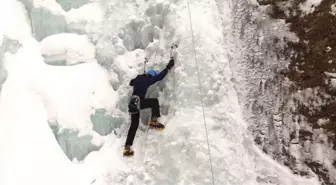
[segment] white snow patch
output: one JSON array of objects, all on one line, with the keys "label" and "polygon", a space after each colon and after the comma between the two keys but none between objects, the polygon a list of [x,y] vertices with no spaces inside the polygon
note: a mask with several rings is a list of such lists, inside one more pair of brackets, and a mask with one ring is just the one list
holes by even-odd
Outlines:
[{"label": "white snow patch", "polygon": [[107,109],[107,111],[112,111],[118,98],[116,93],[109,84],[107,72],[96,63],[90,63],[88,64],[84,64],[73,66],[58,67],[48,66],[44,68],[42,73],[40,74],[44,78],[37,79],[39,91],[44,99],[45,104],[49,114],[49,118],[58,121],[62,128],[66,128],[75,129],[85,133],[92,133],[92,124],[89,116],[93,113],[94,109],[101,108]]},{"label": "white snow patch", "polygon": [[283,184],[287,185],[292,184],[290,185],[303,184],[301,185],[306,184],[318,185],[320,184],[317,177],[315,177],[308,179],[304,177],[297,175],[293,174],[291,170],[287,167],[281,165],[275,161],[269,156],[260,150],[257,146],[253,145],[254,146],[251,146],[252,151],[256,153],[258,159],[256,160],[260,160],[260,163],[264,163],[265,167],[269,170],[269,168],[271,168],[269,172],[270,173],[276,176],[280,176],[279,180],[279,184]]},{"label": "white snow patch", "polygon": [[326,48],[326,52],[330,52],[332,48],[329,46]]},{"label": "white snow patch", "polygon": [[[5,67],[9,73],[9,77],[12,75],[21,75],[20,81],[30,88],[36,93],[40,95],[47,110],[49,119],[57,120],[62,128],[76,129],[86,133],[92,133],[92,125],[90,120],[90,116],[93,110],[99,108],[103,108],[108,111],[112,111],[117,100],[117,94],[112,88],[109,83],[109,75],[98,63],[91,63],[73,66],[68,66],[58,67],[45,65],[39,51],[39,44],[33,39],[28,42],[24,42],[23,47],[19,49],[16,55],[8,54],[5,55]],[[31,70],[25,70],[29,68]]]},{"label": "white snow patch", "polygon": [[319,120],[318,118],[317,124],[320,126],[324,125],[330,121],[331,120],[327,119],[320,118]]},{"label": "white snow patch", "polygon": [[336,79],[331,79],[331,86],[336,89]]},{"label": "white snow patch", "polygon": [[331,77],[336,78],[336,73],[324,72],[327,76]]},{"label": "white snow patch", "polygon": [[[7,185],[30,184],[48,184],[55,185],[62,184],[66,185],[77,184],[87,184],[89,178],[88,174],[84,175],[77,166],[73,166],[67,158],[59,146],[48,124],[47,112],[40,96],[34,90],[33,84],[38,71],[43,64],[41,56],[37,55],[39,51],[37,42],[33,38],[22,41],[23,47],[18,50],[17,55],[6,54],[5,60],[9,74],[7,79],[3,86],[2,92],[0,98],[0,146],[1,150],[0,155],[0,185]],[[44,76],[39,76],[39,78],[44,78]],[[58,178],[54,178],[56,173]]]},{"label": "white snow patch", "polygon": [[250,2],[251,4],[256,6],[260,6],[259,2],[256,0],[250,0]]},{"label": "white snow patch", "polygon": [[[86,132],[92,132],[92,125],[88,120],[93,108],[104,108],[109,111],[114,108],[117,97],[116,93],[109,85],[107,72],[100,67],[97,63],[93,63],[74,66],[57,67],[45,65],[41,56],[39,44],[36,40],[31,37],[28,39],[21,40],[22,46],[15,55],[8,53],[5,54],[5,66],[9,74],[7,79],[3,86],[2,92],[0,98],[0,185],[36,184],[39,185],[46,184],[57,185],[62,184],[66,185],[79,184],[86,185],[93,181],[91,171],[82,165],[73,165],[67,158],[57,142],[48,124],[48,118],[55,116],[63,128],[74,128],[80,131],[80,135]],[[103,143],[103,137],[97,137],[93,139],[93,143]]]},{"label": "white snow patch", "polygon": [[331,5],[331,12],[330,13],[335,16],[336,16],[336,4],[332,4],[334,5]]},{"label": "white snow patch", "polygon": [[86,21],[91,22],[89,21],[99,22],[103,21],[104,16],[104,12],[103,12],[100,4],[98,3],[90,3],[84,5],[79,8],[75,9],[72,9],[68,12],[66,12],[67,22],[70,23],[84,21]]},{"label": "white snow patch", "polygon": [[64,10],[62,8],[56,1],[57,0],[33,0],[33,6],[36,8],[41,8],[46,9],[52,12],[53,14],[62,15],[64,14]]},{"label": "white snow patch", "polygon": [[67,62],[67,65],[70,65],[82,62],[90,62],[94,61],[95,55],[95,46],[91,43],[86,35],[81,35],[69,33],[60,33],[62,34],[57,34],[47,37],[41,41],[41,47],[40,45],[42,55],[45,57],[45,63],[51,63],[64,60]]},{"label": "white snow patch", "polygon": [[24,85],[20,83],[20,77],[11,75],[5,84],[1,95],[0,108],[1,115],[0,116],[0,145],[1,149],[0,156],[0,185],[36,184],[40,185],[44,184],[57,185],[62,184],[66,185],[79,184],[89,184],[90,177],[83,174],[78,166],[75,166],[68,160],[59,146],[47,122],[47,114],[39,97],[27,90]]},{"label": "white snow patch", "polygon": [[31,32],[26,15],[26,12],[24,7],[22,3],[18,2],[16,0],[14,1],[0,1],[0,35],[4,35],[14,40],[19,40],[24,39],[31,36]]},{"label": "white snow patch", "polygon": [[326,159],[325,153],[326,149],[325,146],[321,145],[323,144],[315,143],[313,146],[312,152],[313,152],[314,159],[318,162],[322,164]]},{"label": "white snow patch", "polygon": [[302,11],[303,12],[307,14],[314,12],[315,8],[315,7],[319,6],[319,4],[323,1],[321,0],[307,0],[307,1],[303,3],[299,3],[301,4],[299,5]]},{"label": "white snow patch", "polygon": [[64,14],[68,25],[68,29],[73,30],[80,33],[84,32],[89,33],[96,33],[101,31],[101,24],[104,19],[104,11],[99,3],[90,3],[82,6],[76,9],[72,9]]}]

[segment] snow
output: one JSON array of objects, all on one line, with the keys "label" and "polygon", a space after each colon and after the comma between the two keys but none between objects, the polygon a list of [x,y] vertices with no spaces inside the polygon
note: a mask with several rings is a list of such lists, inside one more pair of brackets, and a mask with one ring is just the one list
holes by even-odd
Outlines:
[{"label": "snow", "polygon": [[[66,13],[67,17],[67,21],[68,23],[80,21],[88,21],[88,22],[92,21],[97,22],[101,22],[103,19],[103,13],[99,3],[89,3],[84,5],[79,8],[75,9],[71,9],[70,11]],[[91,13],[86,13],[89,12]]]},{"label": "snow", "polygon": [[56,14],[61,15],[65,12],[64,11],[60,5],[55,1],[57,0],[34,0],[33,3],[34,7],[36,8],[40,8],[45,9],[52,12],[52,14]]},{"label": "snow", "polygon": [[24,6],[20,3],[16,1],[1,1],[0,4],[0,23],[1,21],[0,28],[0,35],[7,35],[5,36],[14,40],[21,40],[26,38],[30,36],[31,29],[27,23],[28,23],[28,19],[26,15],[26,11],[24,10]]},{"label": "snow", "polygon": [[[104,12],[99,3],[88,3],[76,9],[72,9],[69,11],[64,13],[68,26],[68,30],[73,30],[80,33],[84,32],[88,33],[97,32],[99,31],[100,25],[102,23],[104,16]],[[91,13],[86,13],[89,12]]]},{"label": "snow", "polygon": [[324,72],[327,76],[334,78],[336,78],[336,73]]},{"label": "snow", "polygon": [[67,128],[80,129],[87,129],[91,128],[91,121],[89,120],[89,116],[92,112],[93,109],[104,108],[110,111],[115,105],[117,98],[117,94],[110,86],[108,80],[108,76],[104,70],[96,63],[86,64],[70,67],[45,67],[41,76],[45,77],[40,80],[41,90],[39,90],[42,95],[47,107],[51,119],[57,118],[58,122]]},{"label": "snow", "polygon": [[81,35],[70,33],[62,33],[60,34],[56,34],[47,37],[41,41],[41,52],[44,58],[46,63],[51,64],[61,61],[66,61],[66,64],[69,65],[77,64],[78,63],[91,62],[95,61],[95,47],[89,40],[88,35]]},{"label": "snow", "polygon": [[[21,84],[12,82],[12,80],[20,80],[10,76],[7,83],[4,86],[1,97],[1,123],[11,123],[9,124],[1,124],[1,137],[7,140],[1,139],[0,170],[0,184],[8,185],[29,184],[50,184],[55,185],[62,184],[66,185],[75,184],[81,184],[81,180],[86,178],[81,177],[79,171],[84,169],[77,169],[70,163],[57,143],[47,123],[47,115],[42,103],[37,96],[27,91]],[[57,178],[54,177],[57,173]]]},{"label": "snow", "polygon": [[314,12],[315,8],[315,7],[319,6],[322,1],[323,0],[307,0],[303,3],[300,3],[300,7],[303,13],[304,12],[306,14],[308,14]]},{"label": "snow", "polygon": [[[270,180],[276,184],[296,185],[307,184],[318,185],[317,178],[307,179],[296,175],[261,152],[254,144],[247,130],[248,124],[244,121],[233,82],[229,55],[234,55],[232,43],[235,39],[231,34],[232,14],[229,0],[218,3],[208,0],[191,1],[191,11],[195,39],[196,55],[199,61],[199,67],[195,63],[187,7],[184,1],[178,2],[170,7],[165,22],[160,18],[154,23],[165,27],[156,29],[162,34],[159,46],[157,40],[151,41],[146,33],[139,49],[130,37],[143,32],[138,30],[143,23],[149,23],[152,13],[146,12],[146,2],[138,1],[139,7],[116,2],[109,4],[113,10],[120,9],[110,16],[129,18],[129,14],[134,13],[135,20],[115,23],[119,25],[105,28],[99,31],[107,32],[96,34],[99,47],[118,50],[116,46],[128,48],[133,51],[117,52],[102,52],[101,57],[105,54],[109,55],[110,65],[101,67],[95,59],[95,47],[89,40],[89,36],[66,33],[48,32],[52,35],[45,34],[41,43],[28,33],[13,35],[22,44],[16,53],[6,53],[4,59],[9,76],[4,84],[0,97],[0,185],[34,184],[38,185],[79,184],[83,185],[134,184],[212,184],[209,159],[203,118],[205,118],[214,172],[215,184],[244,184],[248,185],[267,184]],[[139,129],[134,142],[135,156],[129,159],[122,156],[122,151],[129,126],[129,116],[126,108],[130,90],[127,82],[143,70],[143,58],[149,56],[148,68],[163,69],[169,59],[168,47],[172,41],[179,43],[176,65],[152,96],[157,96],[162,104],[162,121],[167,127],[163,132],[149,131]],[[98,151],[92,151],[82,160],[75,159],[71,162],[60,146],[48,124],[78,133],[78,137],[88,135],[92,137],[91,145],[103,145]],[[90,117],[97,110],[103,110],[110,116],[118,115],[122,123],[121,127],[104,136],[94,131]],[[66,14],[54,0],[34,1],[35,7],[50,10],[52,14],[63,16]],[[117,37],[115,30],[121,23],[131,33],[125,35],[127,42],[120,43],[120,38],[110,45],[103,42],[111,32]],[[109,16],[105,17],[98,16],[92,19],[80,14],[86,13],[90,4],[68,12],[75,20],[84,19],[90,21],[111,21]],[[18,24],[10,24],[8,30],[29,30],[29,25],[21,7],[18,3]],[[200,69],[200,75],[205,103],[205,111],[203,115],[196,72],[196,67]],[[44,60],[48,61],[65,60],[74,66],[52,66],[45,64]],[[154,15],[163,14],[164,9],[156,8]],[[114,79],[115,89],[110,85],[111,73]],[[84,144],[73,142],[80,147]],[[83,60],[90,63],[79,64]],[[12,33],[5,32],[7,37]],[[98,8],[93,8],[99,13]]]},{"label": "snow", "polygon": [[[40,57],[35,55],[38,50],[38,44],[32,38],[23,42],[23,47],[18,50],[17,55],[6,54],[5,58],[6,66],[9,73],[8,79],[3,86],[0,98],[0,132],[1,136],[0,145],[2,151],[0,154],[0,184],[12,185],[23,184],[78,184],[82,184],[81,180],[88,181],[93,177],[85,176],[88,178],[78,178],[86,172],[85,168],[78,168],[72,164],[66,157],[56,141],[47,122],[47,112],[41,98],[33,89],[34,78],[39,69],[39,66],[43,64]],[[31,59],[31,62],[26,62],[27,57]],[[27,64],[32,70],[26,70]],[[59,178],[54,178],[56,173]]]},{"label": "snow", "polygon": [[321,126],[329,122],[331,120],[327,119],[318,119],[317,123],[320,127]]},{"label": "snow", "polygon": [[325,75],[330,78],[330,82],[331,88],[335,89],[336,87],[336,81],[335,77],[336,79],[336,74],[335,73],[325,72],[324,73]]},{"label": "snow", "polygon": [[[81,132],[81,134],[92,133],[92,125],[87,124],[93,109],[98,108],[103,108],[110,111],[114,106],[117,99],[117,93],[109,86],[108,75],[97,63],[84,64],[79,66],[61,67],[48,66],[43,63],[43,59],[40,52],[40,44],[30,37],[18,35],[13,38],[18,39],[23,46],[14,54],[6,53],[4,57],[5,67],[9,74],[1,92],[0,115],[1,136],[9,140],[2,139],[0,144],[2,149],[0,156],[1,180],[0,184],[55,184],[88,184],[92,179],[86,168],[73,165],[67,158],[55,139],[48,124],[48,120],[55,117],[63,127],[70,128],[75,128]],[[101,143],[98,137],[92,139],[94,143]],[[22,27],[26,27],[26,22],[21,21]],[[55,173],[59,178],[54,179]]]},{"label": "snow", "polygon": [[335,16],[336,14],[336,4],[332,4],[334,5],[331,5],[331,12],[330,13]]},{"label": "snow", "polygon": [[331,85],[335,90],[336,88],[336,79],[331,79]]},{"label": "snow", "polygon": [[99,29],[104,16],[100,3],[89,3],[79,7],[71,10],[67,12],[54,0],[35,0],[26,2],[28,7],[32,6],[32,8],[29,12],[29,16],[32,20],[31,23],[33,27],[33,33],[36,39],[40,41],[46,37],[54,34],[68,32],[74,32],[82,34],[87,33],[99,32]]}]

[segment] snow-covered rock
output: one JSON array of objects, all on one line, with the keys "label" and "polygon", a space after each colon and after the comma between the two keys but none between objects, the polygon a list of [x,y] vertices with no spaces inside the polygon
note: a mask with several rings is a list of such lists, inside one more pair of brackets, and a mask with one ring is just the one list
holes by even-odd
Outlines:
[{"label": "snow-covered rock", "polygon": [[61,128],[65,128],[77,130],[84,133],[92,133],[92,124],[90,120],[90,115],[97,109],[103,108],[110,112],[114,109],[116,102],[118,98],[117,94],[110,85],[108,75],[106,71],[96,63],[90,63],[88,64],[84,64],[73,66],[58,67],[50,66],[46,66],[41,75],[44,77],[36,81],[39,86],[41,95],[46,105],[50,119],[56,120],[60,124]]},{"label": "snow-covered rock", "polygon": [[305,2],[301,3],[300,2],[300,7],[302,11],[303,12],[307,14],[314,12],[315,8],[316,7],[323,1],[321,0],[306,0]]},{"label": "snow-covered rock", "polygon": [[64,33],[60,34],[57,34],[47,37],[41,41],[40,45],[42,56],[44,57],[47,64],[60,65],[72,65],[80,63],[92,62],[95,61],[95,47],[89,40],[87,35],[80,35],[68,33]]},{"label": "snow-covered rock", "polygon": [[97,3],[89,3],[75,9],[71,9],[71,10],[65,13],[67,25],[67,29],[69,32],[82,33],[91,33],[98,32],[101,27],[101,24],[103,20],[104,16],[104,12],[101,4]]},{"label": "snow-covered rock", "polygon": [[331,12],[329,12],[335,16],[336,16],[336,4],[332,4],[334,5],[331,5]]}]

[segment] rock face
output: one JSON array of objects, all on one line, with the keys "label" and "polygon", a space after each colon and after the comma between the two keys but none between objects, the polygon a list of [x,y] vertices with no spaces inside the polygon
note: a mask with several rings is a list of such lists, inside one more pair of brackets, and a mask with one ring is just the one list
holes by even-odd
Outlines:
[{"label": "rock face", "polygon": [[322,184],[336,184],[335,172],[336,128],[335,123],[336,119],[335,112],[336,105],[335,96],[335,66],[334,62],[336,55],[335,44],[335,2],[330,0],[312,1],[300,0],[296,1],[288,0],[258,0],[257,4],[250,4],[244,1],[234,3],[234,8],[245,7],[245,10],[237,11],[235,36],[244,42],[244,48],[237,48],[242,50],[242,56],[239,60],[237,75],[244,74],[241,79],[237,79],[241,85],[237,87],[241,93],[246,113],[246,119],[252,123],[250,129],[255,138],[255,142],[268,154],[297,173],[306,176],[318,175]]}]

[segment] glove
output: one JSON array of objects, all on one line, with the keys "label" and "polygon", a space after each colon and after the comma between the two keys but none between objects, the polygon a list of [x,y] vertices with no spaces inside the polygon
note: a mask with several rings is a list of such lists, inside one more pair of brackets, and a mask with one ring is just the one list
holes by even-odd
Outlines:
[{"label": "glove", "polygon": [[166,67],[167,69],[171,69],[174,65],[174,60],[172,57]]}]

